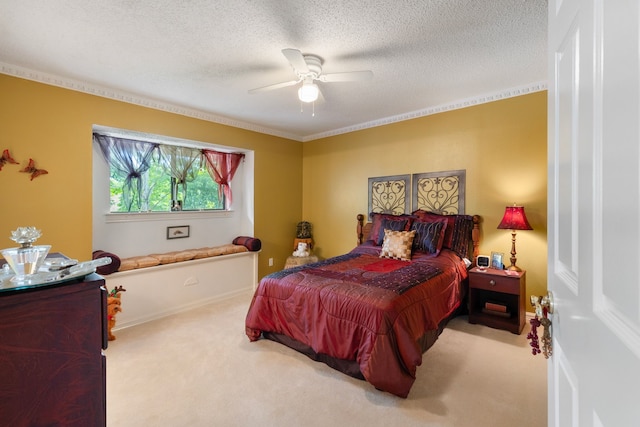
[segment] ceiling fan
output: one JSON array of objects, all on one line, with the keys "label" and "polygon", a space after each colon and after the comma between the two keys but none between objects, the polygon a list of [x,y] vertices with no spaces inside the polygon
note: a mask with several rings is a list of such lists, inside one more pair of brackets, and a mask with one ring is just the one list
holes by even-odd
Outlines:
[{"label": "ceiling fan", "polygon": [[286,48],[281,51],[292,66],[297,78],[286,82],[278,83],[254,89],[247,91],[251,94],[292,86],[302,82],[302,84],[298,91],[298,96],[300,101],[309,103],[316,101],[320,93],[319,87],[314,82],[319,81],[324,83],[337,82],[362,81],[368,80],[373,77],[373,72],[368,70],[336,73],[322,74],[322,60],[319,56],[311,54],[302,54],[298,49]]}]

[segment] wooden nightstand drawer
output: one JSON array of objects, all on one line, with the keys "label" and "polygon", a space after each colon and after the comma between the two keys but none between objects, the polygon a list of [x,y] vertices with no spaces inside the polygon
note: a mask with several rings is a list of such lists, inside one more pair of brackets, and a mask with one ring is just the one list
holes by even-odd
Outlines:
[{"label": "wooden nightstand drawer", "polygon": [[491,291],[519,295],[520,291],[520,282],[519,277],[502,277],[497,275],[484,273],[470,273],[470,285],[472,288],[489,290]]}]

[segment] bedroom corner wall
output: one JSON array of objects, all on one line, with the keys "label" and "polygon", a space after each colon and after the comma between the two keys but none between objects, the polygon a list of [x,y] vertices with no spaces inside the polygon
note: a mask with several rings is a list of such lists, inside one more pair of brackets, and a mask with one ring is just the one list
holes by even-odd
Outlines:
[{"label": "bedroom corner wall", "polygon": [[[52,245],[53,250],[81,260],[90,260],[92,249],[92,128],[94,124],[217,144],[232,146],[254,151],[254,235],[262,240],[262,251],[259,256],[259,278],[281,268],[290,252],[296,225],[301,219],[302,167],[302,143],[104,98],[14,77],[0,74],[0,151],[8,148],[20,165],[5,165],[0,173],[0,184],[3,189],[0,213],[0,248],[9,247],[14,243],[9,239],[10,231],[20,226],[32,225],[42,229],[43,235],[39,243]],[[18,172],[31,156],[36,161],[37,167],[48,169],[49,173],[30,182],[28,174]],[[269,257],[274,257],[274,267],[267,266]]]},{"label": "bedroom corner wall", "polygon": [[480,253],[503,252],[508,263],[511,246],[510,230],[497,230],[506,205],[517,203],[525,206],[527,216],[534,230],[517,232],[517,264],[527,271],[527,296],[546,294],[547,225],[547,156],[547,95],[545,91],[461,109],[309,142],[303,143],[303,217],[313,225],[316,254],[324,258],[350,251],[356,244],[355,226],[357,213],[367,214],[368,177],[374,177],[462,169],[466,169],[466,214],[479,214],[483,218]]}]

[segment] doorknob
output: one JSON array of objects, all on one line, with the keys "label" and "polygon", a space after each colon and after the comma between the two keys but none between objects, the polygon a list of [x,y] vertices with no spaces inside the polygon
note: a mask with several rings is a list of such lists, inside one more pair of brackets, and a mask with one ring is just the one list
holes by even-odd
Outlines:
[{"label": "doorknob", "polygon": [[552,292],[548,291],[546,295],[542,296],[538,296],[532,295],[530,298],[531,304],[535,309],[536,315],[539,317],[547,317],[546,313],[554,314],[554,300]]},{"label": "doorknob", "polygon": [[548,291],[546,295],[542,297],[541,302],[542,307],[547,309],[547,312],[553,314],[554,310],[554,302],[553,295],[551,291]]}]

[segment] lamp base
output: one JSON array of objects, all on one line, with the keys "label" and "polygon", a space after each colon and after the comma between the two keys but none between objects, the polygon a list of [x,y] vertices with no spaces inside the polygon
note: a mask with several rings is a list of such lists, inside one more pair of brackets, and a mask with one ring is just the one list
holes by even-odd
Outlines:
[{"label": "lamp base", "polygon": [[506,268],[506,270],[511,271],[518,272],[522,272],[522,269],[515,265],[510,265],[510,266]]}]

